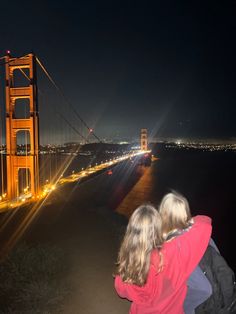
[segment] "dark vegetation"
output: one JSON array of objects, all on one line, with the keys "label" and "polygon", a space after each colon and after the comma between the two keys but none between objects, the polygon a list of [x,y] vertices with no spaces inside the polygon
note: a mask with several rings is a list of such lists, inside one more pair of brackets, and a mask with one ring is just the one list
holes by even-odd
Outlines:
[{"label": "dark vegetation", "polygon": [[69,286],[65,279],[66,267],[66,260],[63,251],[58,248],[47,245],[39,245],[32,247],[28,246],[25,244],[21,244],[12,251],[0,264],[0,313],[4,314],[19,313],[23,313],[27,314],[34,313],[46,314],[53,313],[60,313],[65,298],[70,292]]}]

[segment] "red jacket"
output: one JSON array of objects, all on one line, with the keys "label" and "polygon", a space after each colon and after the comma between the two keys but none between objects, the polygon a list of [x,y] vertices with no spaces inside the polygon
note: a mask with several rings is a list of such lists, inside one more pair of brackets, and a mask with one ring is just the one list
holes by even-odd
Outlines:
[{"label": "red jacket", "polygon": [[187,280],[190,275],[197,265],[202,257],[207,247],[211,234],[211,219],[206,216],[196,216],[192,227],[188,231],[164,244],[161,251],[164,259],[164,266],[162,271],[158,273],[159,258],[159,254],[157,250],[153,250],[151,256],[150,267],[146,284],[141,287],[131,284],[125,283],[121,280],[120,276],[116,276],[115,281],[115,288],[120,297],[128,299],[132,302],[129,314],[184,314],[183,305],[187,290]]}]

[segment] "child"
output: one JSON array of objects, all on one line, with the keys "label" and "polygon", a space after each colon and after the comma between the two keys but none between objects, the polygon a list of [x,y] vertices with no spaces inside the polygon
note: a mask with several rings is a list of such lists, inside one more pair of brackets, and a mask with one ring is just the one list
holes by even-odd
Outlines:
[{"label": "child", "polygon": [[[234,273],[227,263],[221,255],[213,240],[211,238],[209,244],[199,264],[192,273],[189,278],[187,283],[188,289],[184,304],[184,309],[186,314],[201,313],[236,313],[235,306],[236,292],[235,277]],[[191,214],[187,200],[181,195],[175,192],[165,196],[160,205],[159,211],[162,217],[162,221],[163,235],[166,241],[170,241],[180,234],[190,231],[191,225]]]},{"label": "child", "polygon": [[[159,208],[159,212],[162,218],[162,229],[163,237],[165,241],[171,241],[177,236],[184,232],[188,232],[192,225],[191,219],[192,219],[188,202],[186,198],[176,192],[168,194],[163,198]],[[184,310],[185,314],[192,314],[195,312],[195,308],[209,298],[212,293],[212,288],[210,283],[198,265],[192,273],[189,279],[187,284],[188,288],[187,295],[184,302]]]},{"label": "child", "polygon": [[208,244],[211,233],[211,218],[204,216],[196,216],[193,220],[193,225],[189,231],[175,238],[171,241],[163,243],[162,234],[162,224],[160,215],[152,205],[144,204],[137,208],[130,218],[124,238],[119,251],[117,273],[115,279],[115,288],[120,297],[126,298],[132,302],[130,310],[130,314],[184,314],[183,305],[187,290],[186,281],[199,262]]}]

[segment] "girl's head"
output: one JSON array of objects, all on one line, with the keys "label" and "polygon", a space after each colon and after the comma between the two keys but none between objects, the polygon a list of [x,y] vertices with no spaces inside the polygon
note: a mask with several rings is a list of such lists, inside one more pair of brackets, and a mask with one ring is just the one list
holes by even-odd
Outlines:
[{"label": "girl's head", "polygon": [[180,194],[176,192],[171,192],[173,193],[169,193],[164,196],[159,207],[159,212],[161,216],[162,220],[162,228],[164,237],[166,236],[165,235],[172,231],[176,229],[184,229],[190,226],[191,215],[189,205],[187,199]]},{"label": "girl's head", "polygon": [[162,227],[160,214],[158,212],[151,204],[145,204],[140,206],[135,210],[130,218],[122,244],[118,256],[118,273],[121,277],[123,281],[141,286],[145,284],[150,264],[150,257],[151,251],[155,248],[160,248],[162,244]]}]

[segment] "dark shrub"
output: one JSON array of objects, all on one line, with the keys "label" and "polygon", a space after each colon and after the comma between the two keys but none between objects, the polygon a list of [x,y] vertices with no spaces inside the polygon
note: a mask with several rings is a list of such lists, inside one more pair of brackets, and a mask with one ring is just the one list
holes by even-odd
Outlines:
[{"label": "dark shrub", "polygon": [[59,248],[46,245],[39,245],[30,247],[22,243],[20,246],[16,247],[6,259],[0,263],[0,313],[38,313],[42,314],[59,313],[64,300],[69,291],[65,278],[66,270],[67,269],[65,255]]}]

